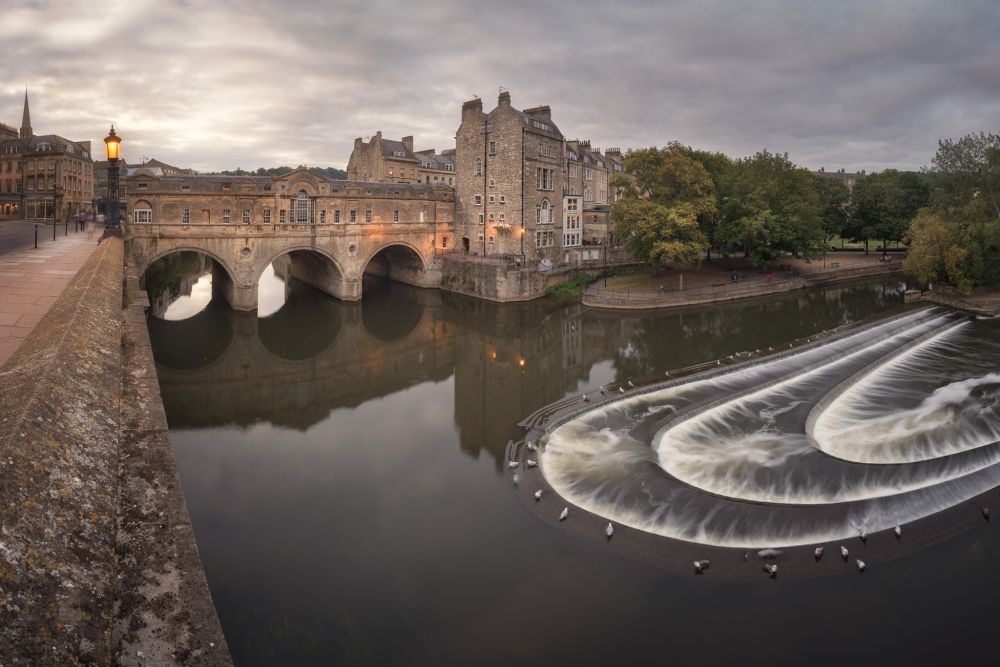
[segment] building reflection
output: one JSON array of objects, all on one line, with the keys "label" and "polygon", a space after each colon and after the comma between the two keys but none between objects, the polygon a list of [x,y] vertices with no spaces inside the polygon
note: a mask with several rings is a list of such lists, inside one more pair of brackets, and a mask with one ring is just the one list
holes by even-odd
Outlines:
[{"label": "building reflection", "polygon": [[506,443],[524,434],[517,424],[534,410],[574,392],[596,390],[601,383],[660,377],[664,371],[799,337],[902,304],[899,286],[864,285],[790,294],[778,299],[659,314],[627,315],[541,300],[522,304],[501,304],[374,279],[361,303],[341,303],[295,280],[287,280],[287,301],[276,313],[264,318],[231,310],[219,295],[203,311],[187,320],[173,322],[149,318],[164,405],[172,428],[191,428],[264,422],[305,431],[328,417],[333,410],[351,408],[428,381],[438,383],[453,377],[454,418],[462,451],[477,458],[485,454],[501,467]]}]

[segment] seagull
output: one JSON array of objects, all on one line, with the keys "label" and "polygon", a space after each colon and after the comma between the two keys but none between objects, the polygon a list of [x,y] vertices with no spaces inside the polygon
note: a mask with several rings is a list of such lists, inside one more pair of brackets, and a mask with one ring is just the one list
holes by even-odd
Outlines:
[{"label": "seagull", "polygon": [[512,481],[514,485],[518,485],[520,480],[519,475],[515,472],[512,478]]},{"label": "seagull", "polygon": [[589,403],[590,401],[589,396],[588,398],[587,394],[583,394],[582,400],[586,403]]},{"label": "seagull", "polygon": [[901,527],[898,525],[894,527],[893,532],[898,540],[901,536]]},{"label": "seagull", "polygon": [[509,468],[513,469],[518,467],[519,463],[518,461],[509,461],[508,464]]},{"label": "seagull", "polygon": [[849,552],[847,548],[845,546],[841,546],[840,548],[840,552],[842,557],[845,561],[848,559]]},{"label": "seagull", "polygon": [[862,529],[859,532],[859,536],[862,542],[866,542],[867,540],[867,534],[866,530]]},{"label": "seagull", "polygon": [[621,386],[619,386],[619,392],[620,394],[624,394],[625,392],[624,388]]},{"label": "seagull", "polygon": [[748,562],[750,555],[751,554],[747,551],[746,551],[743,556],[744,561],[747,562]]},{"label": "seagull", "polygon": [[567,507],[562,510],[562,511],[559,516],[559,521],[564,521],[568,516],[568,507]]},{"label": "seagull", "polygon": [[866,563],[863,561],[857,558],[856,563],[857,567],[860,572],[864,571],[866,567]]},{"label": "seagull", "polygon": [[536,467],[538,465],[536,461],[530,459],[526,459],[527,468],[531,469],[532,468]]},{"label": "seagull", "polygon": [[614,530],[613,524],[609,522],[605,530],[607,538],[609,539],[613,536]]},{"label": "seagull", "polygon": [[769,352],[773,352],[774,350],[775,349],[771,346],[769,346],[768,349]]},{"label": "seagull", "polygon": [[818,562],[822,557],[824,552],[824,546],[819,546],[821,547],[817,547],[814,551],[815,558]]},{"label": "seagull", "polygon": [[710,561],[706,559],[704,560],[697,560],[693,562],[696,573],[702,573],[703,570],[707,569],[710,565]]},{"label": "seagull", "polygon": [[632,382],[630,378],[627,382],[628,387],[630,388],[634,388],[635,386],[633,382]]},{"label": "seagull", "polygon": [[769,548],[760,550],[757,554],[759,558],[763,559],[776,558],[782,555],[784,553],[778,549]]},{"label": "seagull", "polygon": [[985,520],[989,521],[990,519],[990,509],[987,505],[981,508],[982,517],[983,516]]},{"label": "seagull", "polygon": [[778,570],[778,565],[773,563],[767,563],[769,564],[764,564],[763,569],[768,573],[771,578],[775,578]]},{"label": "seagull", "polygon": [[716,365],[719,366],[721,365],[721,360],[717,360]]},{"label": "seagull", "polygon": [[528,450],[533,452],[537,450],[537,446],[533,443],[529,441],[527,442],[526,443],[526,447]]},{"label": "seagull", "polygon": [[665,377],[669,377],[669,371],[665,371],[664,375]]},{"label": "seagull", "polygon": [[606,390],[604,385],[602,383],[599,390],[602,395],[606,395]]},{"label": "seagull", "polygon": [[535,492],[534,496],[535,502],[540,501],[541,498],[543,493],[541,489],[540,489]]}]

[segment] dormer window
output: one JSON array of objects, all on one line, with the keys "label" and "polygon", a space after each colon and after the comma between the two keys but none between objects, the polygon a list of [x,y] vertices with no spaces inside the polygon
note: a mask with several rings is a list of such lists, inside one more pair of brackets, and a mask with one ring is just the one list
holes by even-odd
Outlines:
[{"label": "dormer window", "polygon": [[396,150],[398,151],[393,151],[393,156],[398,157],[404,157],[405,155],[404,151],[400,151]]}]

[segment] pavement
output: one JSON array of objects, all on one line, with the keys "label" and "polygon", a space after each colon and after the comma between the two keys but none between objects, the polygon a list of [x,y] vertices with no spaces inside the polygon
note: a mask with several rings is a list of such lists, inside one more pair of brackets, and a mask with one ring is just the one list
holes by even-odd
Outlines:
[{"label": "pavement", "polygon": [[6,362],[52,305],[72,278],[96,249],[98,240],[103,233],[103,224],[88,223],[87,229],[77,233],[70,222],[68,237],[64,235],[65,227],[59,224],[56,229],[56,241],[52,240],[52,225],[39,224],[39,246],[34,248],[34,222],[6,221],[0,224],[0,367]]}]

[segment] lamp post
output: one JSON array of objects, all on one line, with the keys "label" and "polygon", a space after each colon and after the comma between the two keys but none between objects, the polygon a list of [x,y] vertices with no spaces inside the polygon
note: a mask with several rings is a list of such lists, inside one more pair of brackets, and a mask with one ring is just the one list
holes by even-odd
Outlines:
[{"label": "lamp post", "polygon": [[116,233],[120,228],[118,222],[119,196],[119,176],[118,163],[121,139],[116,133],[112,124],[108,137],[104,138],[108,164],[108,197],[106,207],[106,217],[105,228],[106,232]]},{"label": "lamp post", "polygon": [[521,246],[521,262],[522,268],[525,264],[524,245],[525,229],[523,225],[523,219],[522,221],[522,225],[519,231],[520,240]]}]

